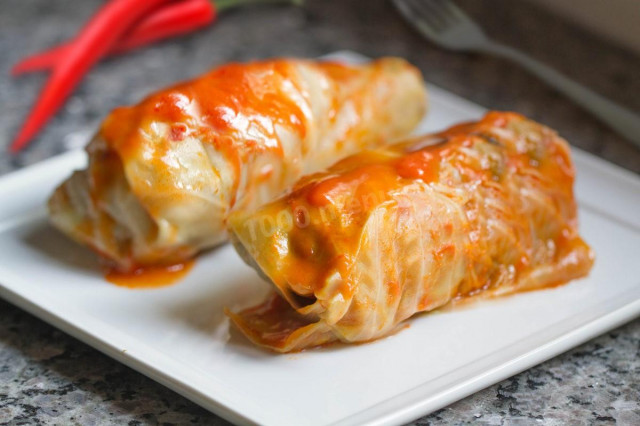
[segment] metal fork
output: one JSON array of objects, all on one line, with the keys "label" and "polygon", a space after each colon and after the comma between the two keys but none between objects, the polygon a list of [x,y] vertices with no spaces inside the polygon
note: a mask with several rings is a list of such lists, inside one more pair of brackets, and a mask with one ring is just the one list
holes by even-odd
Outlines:
[{"label": "metal fork", "polygon": [[640,148],[640,117],[600,95],[573,81],[558,72],[515,49],[492,41],[474,21],[450,0],[392,0],[398,10],[421,34],[436,44],[444,48],[457,51],[475,51],[504,57],[519,64],[559,91],[563,93]]}]

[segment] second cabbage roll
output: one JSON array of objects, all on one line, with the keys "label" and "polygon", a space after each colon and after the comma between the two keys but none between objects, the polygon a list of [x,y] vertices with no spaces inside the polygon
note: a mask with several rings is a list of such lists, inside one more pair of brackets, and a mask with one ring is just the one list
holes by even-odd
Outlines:
[{"label": "second cabbage roll", "polygon": [[234,243],[241,256],[275,286],[276,291],[264,304],[228,315],[254,343],[279,352],[294,351],[335,341],[361,342],[379,338],[395,331],[400,323],[416,313],[436,309],[453,300],[478,294],[499,295],[556,285],[588,274],[594,255],[578,234],[576,205],[573,194],[574,171],[567,142],[550,129],[514,113],[492,112],[476,123],[458,125],[446,131],[345,158],[325,172],[303,178],[289,194],[251,214],[236,213],[229,219]]},{"label": "second cabbage roll", "polygon": [[139,267],[183,262],[201,250],[214,246],[226,240],[226,217],[232,209],[250,210],[279,195],[304,174],[320,170],[345,156],[388,140],[407,136],[422,118],[426,107],[424,83],[417,69],[399,58],[385,58],[360,65],[290,59],[272,60],[222,66],[198,78],[153,94],[136,106],[117,108],[104,121],[100,130],[88,146],[89,164],[87,169],[75,173],[55,191],[49,202],[51,221],[65,233],[98,252],[113,266],[123,272]]}]

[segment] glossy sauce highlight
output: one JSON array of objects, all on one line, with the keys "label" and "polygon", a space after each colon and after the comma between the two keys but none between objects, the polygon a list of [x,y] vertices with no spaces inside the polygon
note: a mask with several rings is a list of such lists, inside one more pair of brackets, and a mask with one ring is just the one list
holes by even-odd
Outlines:
[{"label": "glossy sauce highlight", "polygon": [[108,271],[105,275],[106,280],[116,285],[133,289],[145,289],[163,287],[171,285],[181,280],[189,273],[195,262],[192,260],[187,262],[166,266],[158,266],[139,268],[129,272],[122,272],[115,270]]}]

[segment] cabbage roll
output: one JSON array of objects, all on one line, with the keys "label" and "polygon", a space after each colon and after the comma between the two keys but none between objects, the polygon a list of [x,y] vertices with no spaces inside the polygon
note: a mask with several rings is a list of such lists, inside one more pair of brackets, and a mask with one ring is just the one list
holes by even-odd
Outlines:
[{"label": "cabbage roll", "polygon": [[552,130],[515,113],[491,112],[478,122],[458,125],[448,130],[377,149],[368,150],[342,160],[324,172],[302,178],[290,193],[252,213],[236,212],[229,217],[233,243],[246,262],[272,283],[276,291],[262,304],[236,313],[228,312],[233,321],[252,342],[279,352],[295,351],[335,341],[362,342],[386,336],[415,313],[433,310],[456,299],[477,295],[498,295],[553,286],[587,275],[593,263],[593,253],[579,236],[573,187],[574,172],[568,144]]},{"label": "cabbage roll", "polygon": [[196,79],[153,94],[136,106],[117,108],[104,121],[99,131],[87,147],[89,162],[87,169],[76,172],[56,190],[49,202],[50,217],[55,226],[71,237],[95,250],[112,266],[121,271],[130,271],[139,267],[179,263],[227,239],[226,220],[230,210],[250,210],[278,196],[304,174],[324,169],[339,159],[368,147],[378,146],[384,141],[406,137],[422,118],[426,108],[424,83],[418,70],[403,60],[396,58],[385,58],[366,64],[352,66],[329,62],[283,59],[222,66]]}]

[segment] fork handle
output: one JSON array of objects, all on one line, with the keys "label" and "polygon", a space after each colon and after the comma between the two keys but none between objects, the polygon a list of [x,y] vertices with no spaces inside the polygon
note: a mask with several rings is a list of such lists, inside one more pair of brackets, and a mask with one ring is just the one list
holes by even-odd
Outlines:
[{"label": "fork handle", "polygon": [[566,77],[560,73],[514,48],[496,43],[490,43],[479,48],[484,52],[504,57],[521,65],[547,83],[573,100],[579,105],[590,112],[623,136],[640,148],[640,116],[639,116]]}]

